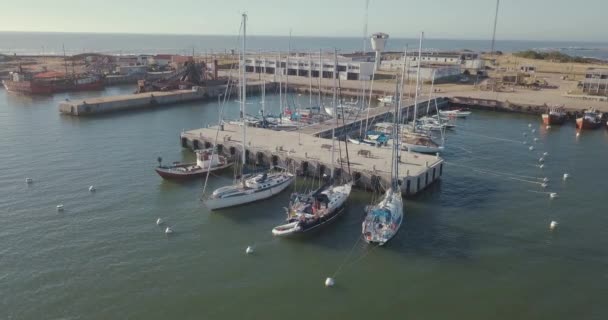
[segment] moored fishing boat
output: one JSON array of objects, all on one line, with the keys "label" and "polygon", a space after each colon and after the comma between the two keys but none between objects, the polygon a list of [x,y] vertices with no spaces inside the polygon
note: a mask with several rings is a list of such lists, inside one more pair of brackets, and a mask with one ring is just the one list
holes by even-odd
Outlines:
[{"label": "moored fishing boat", "polygon": [[587,129],[596,129],[600,127],[602,123],[602,114],[594,109],[589,109],[584,112],[582,117],[576,118],[576,125],[578,129],[586,130]]},{"label": "moored fishing boat", "polygon": [[100,90],[104,88],[104,83],[103,78],[93,75],[88,75],[68,76],[64,73],[52,71],[36,73],[29,73],[21,71],[19,72],[13,72],[9,75],[9,79],[1,81],[7,91],[12,92],[37,95],[38,94],[49,94],[72,91],[87,91]]},{"label": "moored fishing boat", "polygon": [[207,173],[227,168],[231,166],[232,164],[226,157],[219,155],[212,149],[207,149],[203,150],[196,150],[196,163],[175,163],[170,166],[161,166],[162,159],[158,158],[159,165],[155,170],[159,176],[165,179],[176,180],[182,180],[200,177]]},{"label": "moored fishing boat", "polygon": [[564,123],[566,119],[567,115],[565,109],[562,107],[550,107],[552,108],[548,108],[547,112],[541,115],[542,119],[544,125],[560,125]]}]

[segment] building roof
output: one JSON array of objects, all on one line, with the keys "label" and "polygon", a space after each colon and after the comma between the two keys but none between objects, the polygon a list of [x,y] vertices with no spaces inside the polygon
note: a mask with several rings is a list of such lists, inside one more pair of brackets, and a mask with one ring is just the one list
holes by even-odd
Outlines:
[{"label": "building roof", "polygon": [[169,54],[158,54],[153,57],[156,59],[158,59],[171,60],[173,55]]},{"label": "building roof", "polygon": [[608,68],[588,68],[587,71],[587,73],[594,74],[600,74],[605,75],[603,74],[608,74]]}]

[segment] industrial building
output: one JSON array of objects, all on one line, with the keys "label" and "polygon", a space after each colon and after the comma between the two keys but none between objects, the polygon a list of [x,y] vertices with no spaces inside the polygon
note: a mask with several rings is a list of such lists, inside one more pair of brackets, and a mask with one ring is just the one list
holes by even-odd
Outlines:
[{"label": "industrial building", "polygon": [[[469,75],[485,75],[485,62],[478,53],[470,52],[424,52],[421,56],[421,78],[426,81],[432,77],[432,70],[435,70],[436,79],[462,74]],[[401,70],[403,62],[403,55],[399,54],[392,59],[381,61],[380,70],[395,71]],[[407,62],[410,67],[418,67],[418,52],[409,52],[407,56]],[[391,52],[389,55],[394,56]]]},{"label": "industrial building", "polygon": [[586,73],[585,78],[582,82],[583,90],[585,93],[599,95],[608,95],[608,69],[589,68]]},{"label": "industrial building", "polygon": [[[335,62],[333,57],[325,57],[317,55],[315,56],[302,56],[278,57],[247,58],[245,63],[246,71],[252,73],[263,73],[276,75],[278,74],[308,77],[310,74],[314,79],[319,77],[329,79],[333,78],[334,74],[334,66]],[[374,62],[355,61],[352,59],[340,57],[337,62],[337,74],[339,79],[344,80],[370,80],[373,74]]]}]

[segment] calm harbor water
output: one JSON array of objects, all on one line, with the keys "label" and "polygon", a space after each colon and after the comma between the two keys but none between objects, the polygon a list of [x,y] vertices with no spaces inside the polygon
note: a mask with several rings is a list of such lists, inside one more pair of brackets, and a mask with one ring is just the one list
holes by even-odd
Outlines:
[{"label": "calm harbor water", "polygon": [[[608,144],[608,130],[584,132],[577,139],[573,125],[542,129],[538,118],[511,114],[476,112],[449,135],[443,180],[419,196],[406,201],[405,223],[396,238],[385,248],[372,248],[359,241],[364,206],[370,203],[372,195],[359,190],[352,194],[347,215],[315,236],[295,241],[273,238],[270,229],[283,220],[288,192],[268,201],[211,214],[199,200],[202,181],[180,184],[163,181],[152,171],[160,154],[167,161],[192,159],[192,153],[179,146],[179,132],[217,121],[217,104],[200,102],[149,111],[116,114],[95,118],[60,117],[56,108],[60,100],[93,97],[100,93],[59,94],[49,98],[29,98],[0,92],[0,290],[0,319],[329,319],[378,319],[392,317],[420,319],[603,319],[607,318],[608,248],[606,204]],[[168,238],[154,222],[160,216],[177,232]],[[211,178],[210,188],[230,183],[231,173]],[[106,88],[105,95],[132,92],[132,87]],[[326,276],[335,275],[337,286],[328,290],[323,285]],[[544,170],[536,165],[541,152],[549,152]],[[536,177],[550,177],[550,188],[542,190]],[[533,136],[540,138],[534,151],[527,150]],[[554,233],[548,229],[551,220],[561,223]],[[248,244],[256,247],[253,256],[243,253]],[[557,192],[560,197],[551,201],[545,191]],[[237,115],[235,102],[227,106],[231,115]],[[573,177],[564,183],[560,177],[566,171]],[[54,207],[62,202],[66,211],[58,213]],[[95,185],[98,192],[88,193],[88,185]],[[25,177],[34,178],[34,183],[26,186]],[[528,122],[538,131],[532,134]],[[251,109],[260,107],[253,100]]]}]

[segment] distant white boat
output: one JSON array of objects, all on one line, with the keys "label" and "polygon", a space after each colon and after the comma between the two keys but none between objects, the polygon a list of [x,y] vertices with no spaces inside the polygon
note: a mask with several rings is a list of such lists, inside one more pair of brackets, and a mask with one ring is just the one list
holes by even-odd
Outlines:
[{"label": "distant white boat", "polygon": [[377,100],[381,103],[387,104],[394,103],[395,99],[394,96],[385,96],[380,98]]},{"label": "distant white boat", "polygon": [[439,111],[439,114],[442,116],[460,118],[465,118],[473,113],[470,111],[465,111],[458,109],[455,110],[447,110]]}]

